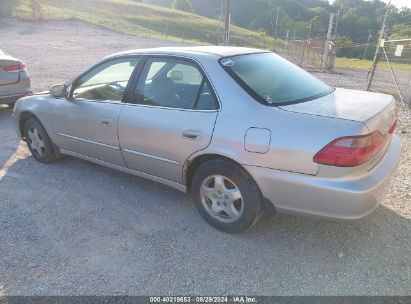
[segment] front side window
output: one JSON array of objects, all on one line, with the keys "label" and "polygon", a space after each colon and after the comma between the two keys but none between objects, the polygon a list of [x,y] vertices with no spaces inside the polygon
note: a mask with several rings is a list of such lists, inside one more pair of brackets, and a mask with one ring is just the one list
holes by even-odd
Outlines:
[{"label": "front side window", "polygon": [[123,58],[119,59],[116,59],[102,64],[92,70],[78,80],[74,85],[72,92],[72,98],[77,99],[82,99],[113,102],[121,102],[126,88],[132,74],[139,61],[139,58]]},{"label": "front side window", "polygon": [[334,90],[317,78],[288,61],[281,57],[273,53],[253,53],[255,54],[242,55],[224,58],[220,60],[220,63],[225,70],[256,99],[268,105],[281,105],[302,102],[312,100],[330,94]]},{"label": "front side window", "polygon": [[194,63],[184,60],[168,58],[151,58],[148,59],[139,79],[136,90],[136,95],[132,103],[154,106],[183,109],[215,110],[217,107],[216,99],[207,81],[199,69]]}]

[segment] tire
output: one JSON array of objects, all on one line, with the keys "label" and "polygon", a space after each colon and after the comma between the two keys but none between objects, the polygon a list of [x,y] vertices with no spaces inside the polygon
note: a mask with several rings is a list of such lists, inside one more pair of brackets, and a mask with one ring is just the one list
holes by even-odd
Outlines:
[{"label": "tire", "polygon": [[202,217],[211,225],[219,230],[229,233],[241,233],[252,227],[261,218],[262,212],[263,200],[262,195],[256,183],[248,173],[238,165],[230,161],[221,159],[215,159],[207,162],[201,165],[194,174],[191,185],[191,192],[194,202],[196,208]]},{"label": "tire", "polygon": [[46,131],[38,119],[34,118],[29,118],[24,122],[23,129],[23,133],[27,143],[29,149],[35,159],[40,162],[48,164],[53,162],[57,159],[54,149],[53,144]]}]

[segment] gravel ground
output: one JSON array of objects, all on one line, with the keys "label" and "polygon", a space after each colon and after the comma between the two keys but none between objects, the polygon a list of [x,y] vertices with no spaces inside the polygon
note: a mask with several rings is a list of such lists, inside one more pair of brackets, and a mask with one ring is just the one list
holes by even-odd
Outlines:
[{"label": "gravel ground", "polygon": [[[262,221],[253,230],[241,235],[229,235],[218,232],[202,221],[191,205],[187,196],[161,185],[72,158],[50,165],[44,165],[35,161],[15,135],[10,110],[3,106],[0,110],[0,256],[0,295],[90,295],[217,294],[290,295],[410,295],[411,285],[411,180],[410,115],[400,108],[399,132],[403,142],[402,162],[383,203],[367,218],[350,223],[336,223],[299,217],[279,215]],[[35,90],[43,90],[74,75],[101,56],[122,50],[143,47],[176,44],[123,35],[92,26],[74,22],[30,23],[7,19],[0,21],[0,47],[27,62]],[[360,79],[351,76],[318,74],[331,85],[350,88],[361,88]]]}]

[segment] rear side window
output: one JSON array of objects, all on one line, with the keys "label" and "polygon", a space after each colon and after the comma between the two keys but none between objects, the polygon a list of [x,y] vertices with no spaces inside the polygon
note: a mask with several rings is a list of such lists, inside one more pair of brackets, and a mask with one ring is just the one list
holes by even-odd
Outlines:
[{"label": "rear side window", "polygon": [[216,110],[218,104],[207,80],[198,66],[190,61],[172,58],[149,58],[146,63],[140,76],[132,103],[145,105],[179,109],[210,110]]},{"label": "rear side window", "polygon": [[221,66],[245,89],[255,98],[262,103],[269,105],[280,105],[296,103],[312,100],[330,94],[334,90],[317,78],[288,61],[281,57],[273,53],[254,53],[256,54],[242,55],[224,58],[220,60]]}]

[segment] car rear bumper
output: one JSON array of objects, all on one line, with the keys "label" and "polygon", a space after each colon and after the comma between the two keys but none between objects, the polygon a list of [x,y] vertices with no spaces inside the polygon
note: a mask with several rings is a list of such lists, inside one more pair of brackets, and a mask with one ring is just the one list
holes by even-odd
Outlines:
[{"label": "car rear bumper", "polygon": [[18,99],[32,94],[31,90],[27,90],[26,92],[21,92],[21,93],[4,96],[1,96],[0,94],[0,104],[10,104],[15,103]]},{"label": "car rear bumper", "polygon": [[20,98],[32,94],[29,75],[26,71],[22,71],[24,72],[20,72],[19,81],[15,83],[10,84],[6,84],[0,85],[0,104],[8,104],[16,102]]},{"label": "car rear bumper", "polygon": [[379,203],[381,199],[385,194],[388,182],[390,177],[398,165],[400,160],[401,148],[400,138],[394,135],[390,147],[381,161],[367,174],[360,177],[346,178],[325,178],[258,167],[246,166],[247,169],[256,181],[260,188],[264,197],[272,202],[278,212],[289,213],[299,213],[321,217],[336,219],[356,219],[361,218],[369,214]]}]

